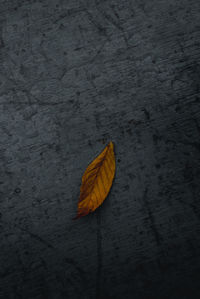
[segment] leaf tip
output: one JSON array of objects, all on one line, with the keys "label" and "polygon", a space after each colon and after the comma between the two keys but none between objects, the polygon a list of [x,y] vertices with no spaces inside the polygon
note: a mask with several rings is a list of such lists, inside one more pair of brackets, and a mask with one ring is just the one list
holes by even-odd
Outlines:
[{"label": "leaf tip", "polygon": [[115,145],[113,141],[110,141],[108,144],[108,146],[112,147],[114,150],[114,145]]}]

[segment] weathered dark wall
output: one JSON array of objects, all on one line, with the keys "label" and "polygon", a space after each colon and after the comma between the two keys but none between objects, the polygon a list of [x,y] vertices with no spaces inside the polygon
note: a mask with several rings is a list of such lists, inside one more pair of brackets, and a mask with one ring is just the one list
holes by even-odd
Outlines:
[{"label": "weathered dark wall", "polygon": [[[66,298],[133,299],[155,299],[200,298],[200,135],[200,0],[98,0],[94,1],[54,0],[0,0],[0,195],[0,299],[62,299]],[[103,148],[110,139],[115,142],[117,166],[116,176],[110,195],[102,206],[93,214],[78,221],[72,220],[76,213],[81,177],[87,165]]]}]

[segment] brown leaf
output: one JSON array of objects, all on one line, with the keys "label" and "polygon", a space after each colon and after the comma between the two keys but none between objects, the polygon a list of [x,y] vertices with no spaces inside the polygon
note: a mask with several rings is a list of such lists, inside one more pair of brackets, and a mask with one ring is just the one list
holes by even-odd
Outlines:
[{"label": "brown leaf", "polygon": [[87,168],[82,178],[82,184],[80,190],[80,195],[78,205],[78,209],[77,216],[74,218],[76,219],[86,215],[92,212],[98,208],[103,202],[106,198],[111,188],[115,173],[115,162],[114,145],[111,141],[105,148]]}]

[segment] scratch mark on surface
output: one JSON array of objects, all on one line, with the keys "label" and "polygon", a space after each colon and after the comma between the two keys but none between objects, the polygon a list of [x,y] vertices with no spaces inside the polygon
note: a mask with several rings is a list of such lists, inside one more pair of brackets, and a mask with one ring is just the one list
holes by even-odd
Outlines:
[{"label": "scratch mark on surface", "polygon": [[86,9],[85,8],[85,13],[86,13],[91,24],[93,24],[97,29],[99,33],[105,35],[103,36],[107,36],[106,32],[106,28],[102,27],[93,17],[91,13]]},{"label": "scratch mark on surface", "polygon": [[120,22],[115,21],[115,19],[109,14],[104,11],[100,6],[98,0],[96,0],[96,6],[98,10],[101,14],[105,20],[106,20],[111,24],[118,30],[121,32],[122,32],[125,43],[128,48],[128,40],[125,34],[124,28],[118,23]]},{"label": "scratch mark on surface", "polygon": [[53,249],[55,249],[55,247],[45,240],[36,234],[33,233],[26,229],[19,226],[16,227],[18,228],[22,231],[26,232],[28,234],[33,238],[42,243],[47,247]]},{"label": "scratch mark on surface", "polygon": [[151,223],[151,227],[153,234],[155,238],[155,240],[158,246],[161,244],[161,240],[162,238],[158,232],[156,225],[154,216],[151,210],[150,205],[147,199],[148,188],[146,186],[145,192],[144,190],[143,201],[145,205],[146,210],[148,214],[149,219]]},{"label": "scratch mark on surface", "polygon": [[29,236],[38,241],[41,243],[42,243],[47,247],[55,250],[56,248],[51,244],[42,238],[38,235],[29,231],[28,229],[24,228],[17,224],[13,225],[15,224],[10,224],[9,222],[1,220],[1,222],[7,225],[7,226],[16,228],[23,232],[27,233]]},{"label": "scratch mark on surface", "polygon": [[100,211],[98,211],[97,216],[97,267],[96,284],[96,299],[100,299],[101,297],[101,283],[102,265],[102,243],[101,226],[101,216]]}]

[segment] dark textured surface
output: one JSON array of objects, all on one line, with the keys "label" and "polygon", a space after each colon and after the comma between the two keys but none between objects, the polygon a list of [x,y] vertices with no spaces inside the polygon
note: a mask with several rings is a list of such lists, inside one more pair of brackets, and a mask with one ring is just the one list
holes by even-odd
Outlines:
[{"label": "dark textured surface", "polygon": [[[0,0],[0,7],[0,177],[0,299],[61,299],[65,298],[132,299],[186,299],[200,298],[200,134],[200,1],[196,0],[125,0],[108,1],[42,0]],[[111,192],[104,204],[94,214],[77,221],[71,221],[76,213],[81,177],[87,165],[103,148],[109,140],[114,140],[116,147],[117,167],[116,176]]]}]

